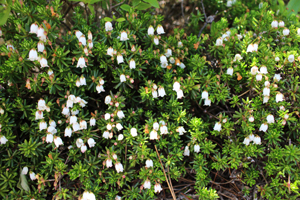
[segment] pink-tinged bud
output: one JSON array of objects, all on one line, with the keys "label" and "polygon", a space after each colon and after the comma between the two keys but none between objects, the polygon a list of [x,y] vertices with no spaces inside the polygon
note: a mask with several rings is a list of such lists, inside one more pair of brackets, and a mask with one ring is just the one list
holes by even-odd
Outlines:
[{"label": "pink-tinged bud", "polygon": [[118,98],[118,96],[116,95],[113,97]]},{"label": "pink-tinged bud", "polygon": [[127,176],[123,175],[122,178],[125,178]]},{"label": "pink-tinged bud", "polygon": [[135,114],[135,111],[132,111],[133,114]]},{"label": "pink-tinged bud", "polygon": [[114,145],[117,145],[117,142],[115,142]]},{"label": "pink-tinged bud", "polygon": [[113,120],[115,119],[111,119],[111,122],[115,121]]},{"label": "pink-tinged bud", "polygon": [[110,105],[113,105],[113,102],[110,102]]},{"label": "pink-tinged bud", "polygon": [[126,78],[130,78],[129,74],[128,76],[127,74]]}]

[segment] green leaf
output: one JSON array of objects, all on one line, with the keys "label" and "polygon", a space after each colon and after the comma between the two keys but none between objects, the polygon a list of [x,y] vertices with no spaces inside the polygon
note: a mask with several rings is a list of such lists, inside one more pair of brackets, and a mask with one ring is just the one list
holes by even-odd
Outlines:
[{"label": "green leaf", "polygon": [[107,22],[108,20],[110,22],[114,20],[108,17],[106,17],[103,19]]},{"label": "green leaf", "polygon": [[159,8],[159,4],[157,0],[143,0],[146,2],[152,5],[153,7],[158,8]]},{"label": "green leaf", "polygon": [[126,20],[125,18],[119,18],[115,21],[120,22],[122,22]]},{"label": "green leaf", "polygon": [[95,15],[94,6],[90,4],[88,4],[88,6],[92,14]]},{"label": "green leaf", "polygon": [[131,7],[129,5],[125,4],[124,4],[120,6],[121,8],[122,9],[128,12],[130,11]]},{"label": "green leaf", "polygon": [[95,3],[103,1],[101,0],[90,0],[90,4],[94,4]]},{"label": "green leaf", "polygon": [[141,1],[142,0],[133,0],[132,4],[133,6],[134,7],[138,5]]},{"label": "green leaf", "polygon": [[[300,8],[300,1],[298,0],[290,0],[287,6],[287,7],[290,12],[290,14],[293,13],[297,14]],[[295,11],[292,11],[293,10]]]},{"label": "green leaf", "polygon": [[9,17],[11,9],[10,5],[9,7],[8,5],[7,8],[3,11],[0,13],[0,26],[4,25]]},{"label": "green leaf", "polygon": [[148,4],[142,2],[138,4],[135,8],[135,9],[140,10],[145,10],[151,7],[151,6],[152,5]]},{"label": "green leaf", "polygon": [[18,188],[22,190],[23,189],[26,191],[30,191],[30,189],[28,183],[28,182],[25,175],[21,173],[23,172],[22,171],[20,168],[20,177],[19,181],[17,185]]}]

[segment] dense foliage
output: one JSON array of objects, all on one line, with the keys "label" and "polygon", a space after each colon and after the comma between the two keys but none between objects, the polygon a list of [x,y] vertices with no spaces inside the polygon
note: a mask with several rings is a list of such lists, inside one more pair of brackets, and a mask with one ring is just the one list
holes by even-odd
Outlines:
[{"label": "dense foliage", "polygon": [[[199,38],[194,34],[187,35],[183,29],[177,29],[169,36],[165,33],[163,17],[134,9],[138,4],[117,8],[120,16],[95,20],[93,14],[85,17],[84,5],[79,4],[74,8],[72,28],[66,24],[61,11],[63,2],[56,0],[49,3],[42,1],[17,1],[10,5],[11,14],[0,32],[0,132],[0,196],[5,199],[119,199],[151,199],[171,197],[181,195],[204,199],[232,198],[247,199],[295,199],[300,196],[297,188],[300,182],[299,97],[300,28],[297,16],[282,9],[277,11],[267,3],[248,2],[251,10],[238,0],[222,5],[232,10],[210,25],[210,32],[201,34]],[[205,17],[198,10],[187,27],[200,31],[195,20]]]}]

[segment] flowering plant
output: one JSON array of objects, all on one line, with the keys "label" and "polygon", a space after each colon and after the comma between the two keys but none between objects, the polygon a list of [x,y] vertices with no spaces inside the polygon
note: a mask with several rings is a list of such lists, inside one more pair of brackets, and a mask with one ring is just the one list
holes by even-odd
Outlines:
[{"label": "flowering plant", "polygon": [[[153,199],[186,194],[175,192],[176,184],[183,182],[189,185],[184,189],[191,196],[201,199],[216,199],[220,196],[235,198],[295,198],[299,196],[297,189],[299,181],[299,113],[299,58],[300,26],[296,16],[283,13],[276,14],[266,2],[247,13],[236,17],[231,25],[225,17],[211,24],[209,33],[200,35],[186,34],[184,30],[174,29],[174,33],[168,35],[163,24],[163,17],[139,12],[144,2],[139,1],[131,7],[125,4],[118,9],[120,18],[112,17],[93,21],[93,14],[86,18],[81,4],[74,6],[73,24],[70,28],[64,21],[61,1],[55,0],[46,5],[35,2],[14,2],[10,7],[16,15],[11,15],[5,25],[1,27],[0,88],[0,167],[0,196],[10,199],[46,199],[47,195],[60,199]],[[229,1],[222,6],[232,7],[234,15],[244,5],[238,1]],[[149,0],[147,5],[157,5]]]}]

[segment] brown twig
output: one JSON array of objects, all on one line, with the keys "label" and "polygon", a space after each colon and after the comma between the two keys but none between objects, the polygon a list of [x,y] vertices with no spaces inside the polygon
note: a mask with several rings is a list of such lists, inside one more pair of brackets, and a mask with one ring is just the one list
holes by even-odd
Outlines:
[{"label": "brown twig", "polygon": [[125,0],[111,7],[111,9],[112,9],[124,3],[125,1]]},{"label": "brown twig", "polygon": [[160,158],[159,152],[158,151],[156,145],[154,145],[155,147],[156,152],[160,162],[163,172],[167,182],[168,186],[173,198],[173,200],[176,200],[176,197],[173,190],[171,190],[171,186],[170,185],[164,169],[162,162]]}]

